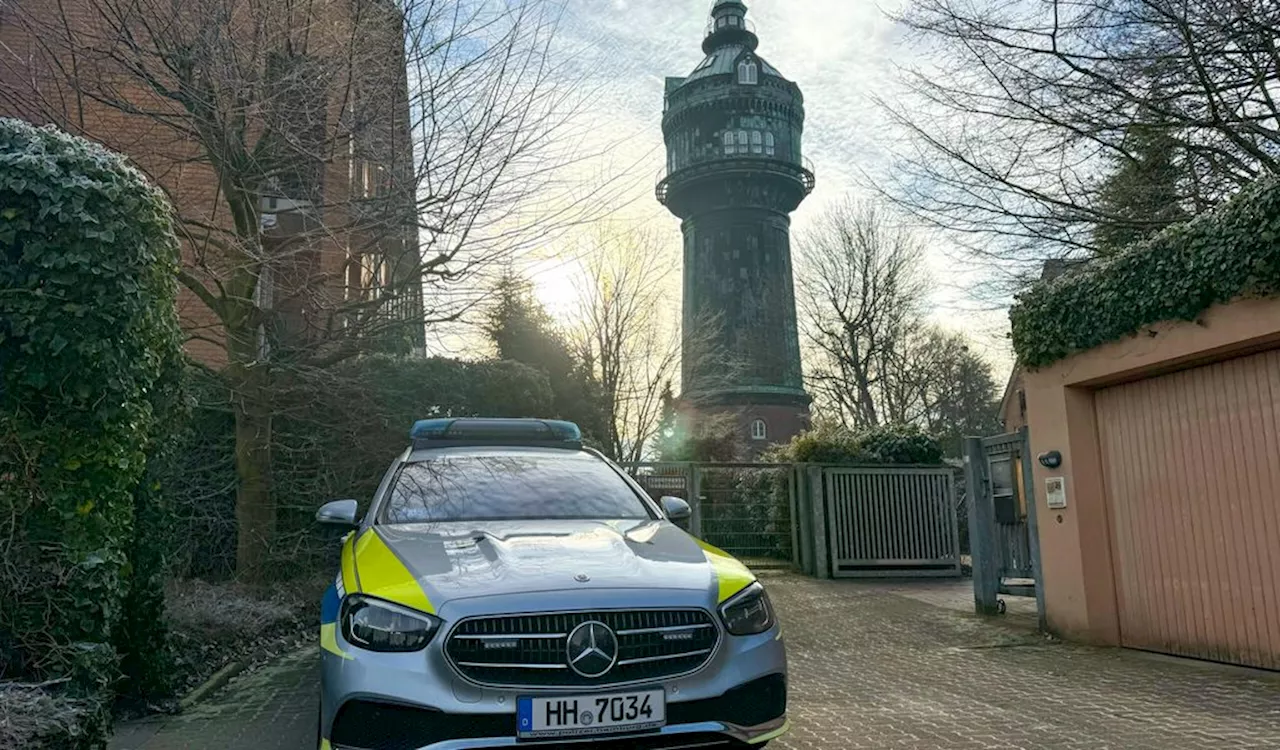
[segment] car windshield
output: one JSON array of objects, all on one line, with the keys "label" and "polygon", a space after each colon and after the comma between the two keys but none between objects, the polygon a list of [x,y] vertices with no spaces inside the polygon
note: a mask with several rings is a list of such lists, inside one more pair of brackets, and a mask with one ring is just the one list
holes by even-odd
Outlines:
[{"label": "car windshield", "polygon": [[649,519],[653,517],[638,495],[613,468],[605,462],[586,453],[507,453],[454,455],[444,454],[404,467],[379,518],[379,524],[398,524],[458,521],[557,519]]}]

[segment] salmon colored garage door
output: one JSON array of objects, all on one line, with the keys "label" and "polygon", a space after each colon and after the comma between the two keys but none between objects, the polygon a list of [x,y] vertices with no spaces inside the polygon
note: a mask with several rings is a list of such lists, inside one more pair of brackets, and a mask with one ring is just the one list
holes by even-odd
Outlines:
[{"label": "salmon colored garage door", "polygon": [[1097,391],[1095,400],[1109,510],[1122,644],[1130,647],[1280,670],[1280,351],[1270,351]]}]

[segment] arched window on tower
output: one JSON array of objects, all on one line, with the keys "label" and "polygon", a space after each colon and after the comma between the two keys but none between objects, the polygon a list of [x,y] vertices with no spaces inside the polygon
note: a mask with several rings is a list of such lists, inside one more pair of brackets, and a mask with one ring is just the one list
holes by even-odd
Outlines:
[{"label": "arched window on tower", "polygon": [[769,156],[776,156],[776,146],[775,137],[772,132],[766,132],[764,135],[765,143],[764,141],[765,154]]},{"label": "arched window on tower", "polygon": [[737,140],[738,146],[736,151],[740,154],[744,154],[749,153],[749,138],[747,130],[739,130],[737,136]]},{"label": "arched window on tower", "polygon": [[749,84],[753,85],[758,83],[758,66],[756,62],[748,60],[743,60],[738,67],[738,79],[740,84]]},{"label": "arched window on tower", "polygon": [[768,440],[768,427],[765,421],[761,419],[757,419],[752,423],[751,430],[751,436],[753,440],[760,441]]},{"label": "arched window on tower", "polygon": [[759,154],[763,153],[763,134],[759,131],[752,131],[751,136],[751,152],[754,154]]},{"label": "arched window on tower", "polygon": [[733,155],[735,152],[735,135],[733,131],[725,131],[723,135],[723,146],[725,155]]}]

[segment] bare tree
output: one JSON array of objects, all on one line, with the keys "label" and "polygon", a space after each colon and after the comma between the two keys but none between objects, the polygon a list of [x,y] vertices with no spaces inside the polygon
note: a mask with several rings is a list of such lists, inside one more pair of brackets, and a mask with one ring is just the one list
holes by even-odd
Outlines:
[{"label": "bare tree", "polygon": [[598,234],[575,285],[579,299],[576,322],[572,325],[571,336],[583,361],[591,364],[603,392],[606,420],[610,427],[608,450],[615,459],[629,464],[643,460],[659,430],[663,411],[663,397],[678,374],[681,344],[668,289],[673,268],[666,260],[656,237],[639,229],[610,234],[607,230]]},{"label": "bare tree", "polygon": [[798,297],[802,327],[810,350],[809,383],[819,415],[838,422],[848,429],[861,430],[888,424],[915,424],[942,438],[950,449],[958,449],[960,435],[992,430],[997,389],[988,364],[970,350],[964,337],[929,324],[925,317],[927,283],[920,243],[910,231],[894,223],[892,216],[871,203],[845,202],[830,209],[798,243]]},{"label": "bare tree", "polygon": [[[531,236],[578,220],[599,205],[579,202],[554,180],[554,170],[574,157],[557,138],[581,99],[574,86],[564,85],[547,49],[555,30],[554,9],[542,0],[447,2],[443,0],[283,0],[61,0],[17,0],[11,17],[23,31],[20,40],[8,35],[0,61],[0,106],[12,114],[60,125],[128,153],[175,199],[186,258],[180,277],[197,311],[187,330],[223,368],[236,420],[238,569],[247,578],[262,575],[276,525],[270,479],[274,383],[284,373],[327,367],[368,350],[420,346],[425,324],[456,318],[463,310],[452,290]],[[523,208],[530,199],[560,207],[530,215]]]},{"label": "bare tree", "polygon": [[[1280,54],[1275,30],[1280,27],[1280,6],[1271,0],[1052,0],[1038,3],[1007,3],[996,0],[916,0],[898,19],[910,32],[913,49],[926,51],[919,63],[902,71],[906,95],[880,104],[905,137],[897,148],[893,173],[883,191],[926,221],[945,230],[1008,280],[1038,271],[1041,260],[1094,253],[1098,227],[1121,226],[1145,233],[1144,219],[1117,210],[1103,195],[1109,173],[1145,161],[1139,146],[1157,138],[1177,175],[1174,216],[1202,213],[1260,175],[1280,171]],[[1146,139],[1132,138],[1133,125],[1146,130]],[[1154,228],[1170,219],[1159,215],[1149,218]],[[1151,189],[1167,192],[1170,182],[1163,180]]]},{"label": "bare tree", "polygon": [[902,363],[904,342],[918,324],[926,292],[921,245],[911,233],[894,225],[887,214],[873,204],[847,201],[830,208],[798,242],[797,287],[803,334],[816,355],[809,371],[810,390],[819,400],[827,402],[848,428],[874,427],[899,415],[883,413],[886,406],[892,406],[893,377]]}]

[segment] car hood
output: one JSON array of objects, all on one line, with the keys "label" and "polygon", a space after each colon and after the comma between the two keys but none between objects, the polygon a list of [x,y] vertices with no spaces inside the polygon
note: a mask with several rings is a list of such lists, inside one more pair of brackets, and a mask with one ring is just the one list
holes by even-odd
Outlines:
[{"label": "car hood", "polygon": [[384,526],[364,530],[344,556],[344,577],[349,564],[354,570],[359,591],[434,612],[452,601],[468,598],[546,591],[637,588],[715,591],[739,590],[752,580],[746,568],[715,548],[701,543],[668,521],[573,521],[517,521],[461,522]]}]

